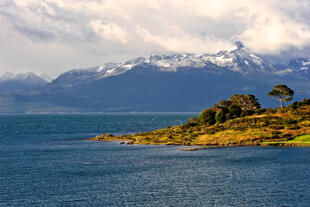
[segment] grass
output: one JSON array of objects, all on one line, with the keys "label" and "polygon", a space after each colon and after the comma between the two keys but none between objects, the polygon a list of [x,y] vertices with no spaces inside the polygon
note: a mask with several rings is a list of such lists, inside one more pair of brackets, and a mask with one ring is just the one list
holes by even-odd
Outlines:
[{"label": "grass", "polygon": [[301,135],[296,137],[292,140],[287,141],[287,143],[309,143],[310,145],[310,135]]},{"label": "grass", "polygon": [[299,135],[301,136],[296,136],[293,140],[283,141],[278,142],[274,141],[270,142],[262,142],[261,145],[264,146],[292,146],[309,147],[310,145],[310,135]]}]

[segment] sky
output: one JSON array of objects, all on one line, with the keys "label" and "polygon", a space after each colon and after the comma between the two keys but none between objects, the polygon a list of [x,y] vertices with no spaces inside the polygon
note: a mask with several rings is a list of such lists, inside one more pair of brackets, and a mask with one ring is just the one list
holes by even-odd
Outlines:
[{"label": "sky", "polygon": [[235,47],[234,42],[241,41],[251,52],[267,56],[288,56],[294,54],[310,58],[310,0],[304,0],[164,0],[0,0],[0,74],[7,72],[34,72],[38,74],[47,74],[54,77],[65,71],[75,68],[86,68],[110,62],[122,62],[140,56],[147,57],[152,54],[158,54],[179,52],[196,53],[215,53],[221,50],[229,50]]}]

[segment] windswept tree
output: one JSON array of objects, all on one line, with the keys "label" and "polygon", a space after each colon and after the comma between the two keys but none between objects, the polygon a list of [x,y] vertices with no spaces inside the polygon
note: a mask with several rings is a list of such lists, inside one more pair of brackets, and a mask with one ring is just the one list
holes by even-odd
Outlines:
[{"label": "windswept tree", "polygon": [[267,94],[272,97],[278,98],[281,103],[281,109],[284,107],[283,102],[287,102],[293,99],[294,91],[287,86],[283,84],[279,85],[277,85]]}]

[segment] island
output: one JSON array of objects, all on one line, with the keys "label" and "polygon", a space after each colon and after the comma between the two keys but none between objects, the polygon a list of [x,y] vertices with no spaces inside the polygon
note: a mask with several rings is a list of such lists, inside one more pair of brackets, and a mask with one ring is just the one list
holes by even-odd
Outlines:
[{"label": "island", "polygon": [[284,107],[283,102],[290,101],[293,94],[292,91],[286,91],[289,95],[283,93],[277,94],[277,86],[268,94],[273,97],[278,97],[281,102],[281,108],[261,108],[260,104],[254,95],[249,94],[245,95],[238,94],[234,95],[227,100],[223,100],[213,106],[202,111],[198,117],[192,117],[184,124],[177,126],[173,126],[148,132],[142,132],[134,134],[116,136],[106,133],[89,139],[95,141],[118,141],[129,144],[175,145],[202,146],[271,146],[310,147],[310,99],[305,98],[304,100],[294,103]]}]

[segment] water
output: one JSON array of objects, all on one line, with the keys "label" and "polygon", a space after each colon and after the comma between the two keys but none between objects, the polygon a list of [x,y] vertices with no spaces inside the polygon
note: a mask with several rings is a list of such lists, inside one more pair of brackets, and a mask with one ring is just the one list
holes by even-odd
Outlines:
[{"label": "water", "polygon": [[86,138],[105,132],[109,132],[117,134],[150,130],[176,124],[184,123],[190,114],[158,115],[152,115],[38,115],[0,116],[0,206],[124,206],[302,206],[310,206],[310,148],[270,148],[248,147],[214,149],[195,151],[180,151],[178,146],[163,146],[121,145],[117,142],[88,142]]}]

